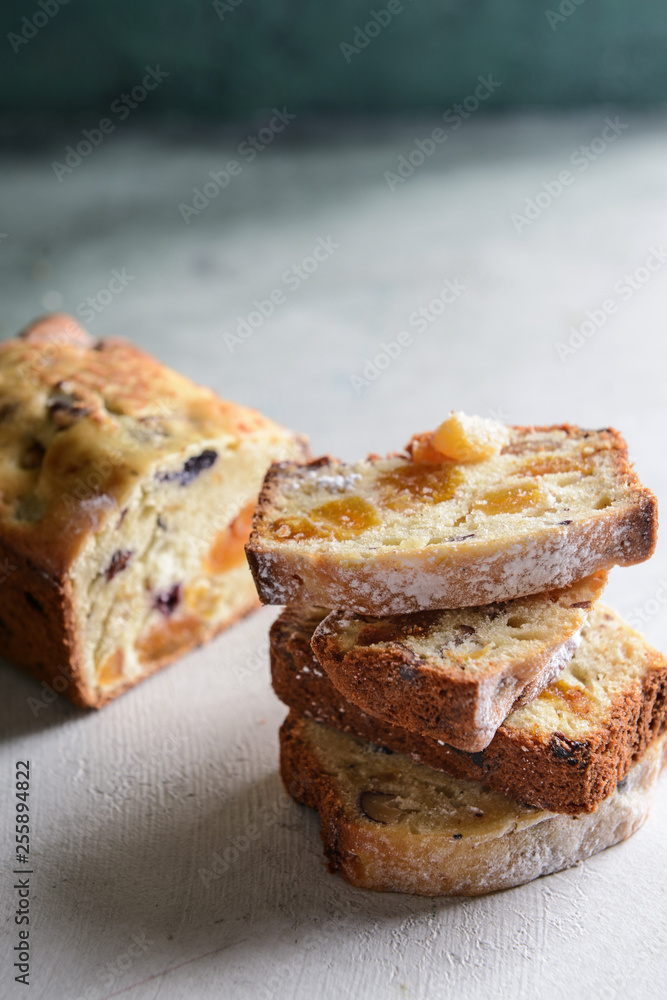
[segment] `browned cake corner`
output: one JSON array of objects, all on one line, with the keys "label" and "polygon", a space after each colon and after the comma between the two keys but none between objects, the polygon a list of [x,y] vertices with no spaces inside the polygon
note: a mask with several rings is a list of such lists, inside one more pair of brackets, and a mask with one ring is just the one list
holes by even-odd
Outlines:
[{"label": "browned cake corner", "polygon": [[334,610],[317,627],[312,638],[312,647],[333,683],[342,694],[372,716],[470,752],[482,750],[490,743],[496,730],[511,710],[533,699],[557,676],[576,651],[583,625],[606,584],[607,574],[603,571],[560,590],[475,608],[419,612],[378,618]]},{"label": "browned cake corner", "polygon": [[442,608],[468,607],[525,596],[565,586],[601,569],[644,561],[654,550],[657,527],[657,505],[653,493],[641,485],[628,460],[627,448],[620,434],[610,429],[591,431],[568,425],[506,428],[508,440],[499,453],[474,461],[435,460],[431,451],[409,446],[407,453],[348,464],[327,457],[302,466],[286,462],[272,468],[264,483],[247,552],[261,600],[269,604],[314,604],[378,616]]},{"label": "browned cake corner", "polygon": [[573,814],[594,811],[627,773],[632,763],[667,726],[667,661],[609,609],[599,605],[576,655],[557,680],[530,704],[512,713],[497,731],[489,746],[479,753],[467,753],[435,740],[373,718],[339,694],[310,647],[312,633],[328,611],[315,608],[287,608],[273,624],[270,636],[272,679],[277,696],[296,712],[461,778],[479,781],[518,800],[540,808]]},{"label": "browned cake corner", "polygon": [[47,316],[0,346],[0,563],[5,567],[0,584],[0,637],[4,655],[80,706],[97,707],[184,652],[204,642],[257,605],[257,596],[244,556],[254,505],[266,470],[272,461],[303,456],[304,442],[254,410],[221,399],[122,339],[93,339],[71,316]]}]

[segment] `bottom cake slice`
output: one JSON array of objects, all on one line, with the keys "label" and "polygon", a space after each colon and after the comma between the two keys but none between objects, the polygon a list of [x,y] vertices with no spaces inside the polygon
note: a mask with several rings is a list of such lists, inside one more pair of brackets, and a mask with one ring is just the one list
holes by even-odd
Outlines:
[{"label": "bottom cake slice", "polygon": [[441,771],[291,712],[281,729],[281,775],[287,791],[296,800],[320,812],[322,842],[332,872],[339,871],[350,882],[362,888],[428,895],[478,895],[515,886],[573,865],[631,836],[640,828],[648,814],[662,763],[667,736],[656,739],[595,813],[576,815],[556,814],[521,804],[479,783],[456,779]]}]

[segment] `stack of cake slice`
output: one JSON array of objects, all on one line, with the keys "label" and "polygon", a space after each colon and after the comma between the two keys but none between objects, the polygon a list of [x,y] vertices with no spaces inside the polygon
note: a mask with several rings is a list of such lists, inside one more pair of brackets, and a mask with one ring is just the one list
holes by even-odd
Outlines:
[{"label": "stack of cake slice", "polygon": [[347,465],[328,458],[306,464],[282,463],[272,466],[264,482],[247,554],[263,603],[288,605],[271,629],[272,684],[291,712],[281,730],[281,772],[290,795],[320,812],[324,848],[332,868],[362,887],[426,894],[477,894],[515,885],[573,864],[632,835],[645,819],[661,764],[667,724],[667,662],[600,600],[610,566],[639,563],[652,555],[657,527],[656,502],[629,467],[625,442],[613,430],[585,431],[575,427],[512,428],[454,413],[433,433],[414,437],[404,453]]}]

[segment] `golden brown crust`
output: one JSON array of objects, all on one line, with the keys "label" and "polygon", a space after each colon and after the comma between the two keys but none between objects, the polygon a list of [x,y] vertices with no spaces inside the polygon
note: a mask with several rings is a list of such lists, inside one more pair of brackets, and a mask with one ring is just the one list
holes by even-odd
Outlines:
[{"label": "golden brown crust", "polygon": [[49,576],[31,562],[21,560],[11,548],[0,543],[0,566],[5,567],[0,586],[0,647],[5,658],[18,665],[58,693],[63,693],[81,707],[87,707],[86,690],[81,663],[81,657],[71,601],[72,583],[66,575],[55,578]]},{"label": "golden brown crust", "polygon": [[[246,553],[263,604],[316,604],[378,616],[438,608],[468,607],[525,596],[568,585],[576,580],[614,565],[632,565],[650,558],[657,540],[657,502],[653,492],[642,486],[629,462],[625,440],[613,429],[591,432],[565,424],[551,427],[512,427],[517,434],[532,432],[546,436],[535,443],[537,450],[548,447],[548,434],[557,431],[582,439],[594,435],[610,458],[619,484],[625,492],[625,500],[618,506],[594,511],[585,519],[538,525],[522,537],[500,544],[492,538],[452,539],[416,549],[390,545],[342,552],[322,547],[316,550],[276,539],[269,529],[277,513],[282,482],[296,471],[294,463],[278,463],[269,470],[262,488]],[[300,468],[299,475],[331,465],[334,473],[348,468],[326,455]]]},{"label": "golden brown crust", "polygon": [[270,650],[273,687],[278,697],[296,712],[445,771],[458,778],[481,781],[521,802],[556,812],[575,813],[594,811],[602,800],[607,797],[654,738],[667,729],[667,663],[661,654],[647,646],[645,667],[640,684],[632,683],[614,702],[608,724],[580,742],[554,731],[548,739],[504,723],[485,750],[471,754],[372,717],[341,696],[325,673],[310,646],[311,633],[324,615],[289,607],[275,620],[270,633]]}]

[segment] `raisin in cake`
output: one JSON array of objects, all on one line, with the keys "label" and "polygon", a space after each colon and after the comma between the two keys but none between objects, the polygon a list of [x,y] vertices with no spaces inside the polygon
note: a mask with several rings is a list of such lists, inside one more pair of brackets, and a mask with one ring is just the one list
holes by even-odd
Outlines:
[{"label": "raisin in cake", "polygon": [[255,606],[256,594],[244,554],[255,501],[270,462],[298,458],[305,446],[295,436],[255,411],[220,399],[121,339],[93,340],[72,318],[58,315],[44,318],[0,346],[0,560],[4,568],[0,594],[0,637],[3,654],[81,706],[97,707],[148,674],[209,638]]}]

